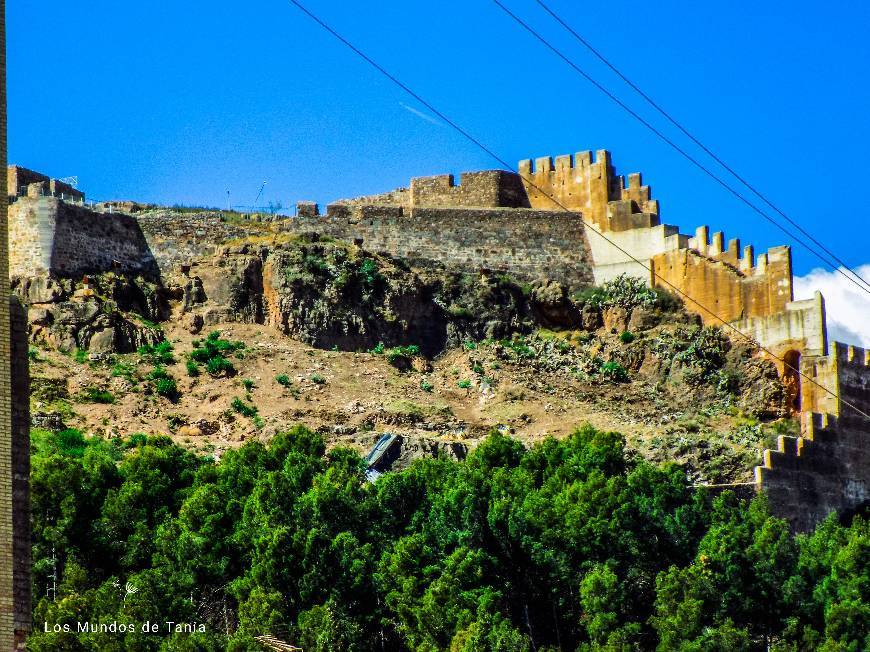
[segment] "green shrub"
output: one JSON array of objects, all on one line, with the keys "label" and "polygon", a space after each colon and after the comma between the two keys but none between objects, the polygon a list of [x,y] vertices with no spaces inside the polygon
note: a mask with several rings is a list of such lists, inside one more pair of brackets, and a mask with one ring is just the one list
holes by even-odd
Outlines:
[{"label": "green shrub", "polygon": [[28,350],[28,359],[32,362],[40,362],[41,360],[38,349],[32,346],[30,346]]},{"label": "green shrub", "polygon": [[384,353],[385,349],[383,342],[379,342],[374,348],[369,351],[372,354],[380,355]]},{"label": "green shrub", "polygon": [[155,345],[151,345],[147,344],[139,347],[138,354],[153,364],[159,364],[163,365],[172,364],[176,361],[173,354],[173,344],[167,340],[164,340]]},{"label": "green shrub", "polygon": [[472,387],[471,381],[467,379],[463,379],[463,380],[458,381],[457,386],[462,389],[468,389]]},{"label": "green shrub", "polygon": [[322,375],[317,374],[313,374],[310,376],[310,380],[314,383],[320,385],[325,385],[327,381],[326,380]]},{"label": "green shrub", "polygon": [[278,384],[288,389],[292,384],[291,380],[287,374],[278,374],[275,379]]},{"label": "green shrub", "polygon": [[83,363],[87,362],[88,354],[86,350],[78,348],[74,352],[73,357],[75,361],[79,363]]},{"label": "green shrub", "polygon": [[724,374],[723,369],[726,363],[726,356],[731,347],[730,342],[720,328],[713,326],[694,326],[690,328],[680,328],[672,332],[664,332],[653,342],[652,350],[663,361],[679,361],[684,367],[685,379],[689,382],[704,382],[713,384],[724,392],[735,391],[739,378],[731,374]]},{"label": "green shrub", "polygon": [[410,366],[411,358],[419,355],[420,351],[419,345],[412,345],[393,347],[386,352],[387,362],[396,368],[406,368]]},{"label": "green shrub", "polygon": [[629,310],[637,306],[656,307],[666,310],[674,310],[681,305],[678,299],[669,293],[660,289],[648,287],[644,281],[635,277],[622,274],[598,287],[587,288],[575,294],[573,298],[578,302],[598,308],[619,306]]},{"label": "green shrub", "polygon": [[114,394],[109,391],[93,387],[88,387],[83,392],[83,396],[86,401],[94,403],[107,404],[112,404],[116,401]]},{"label": "green shrub", "polygon": [[[198,363],[205,365],[207,372],[213,376],[226,375],[231,376],[237,372],[234,366],[225,356],[234,353],[241,357],[241,352],[245,347],[244,343],[237,341],[231,341],[220,338],[220,331],[213,331],[203,340],[194,340],[193,344],[194,348],[189,355],[189,360]],[[191,367],[188,364],[188,373],[192,376]]]},{"label": "green shrub", "polygon": [[254,381],[250,379],[246,379],[242,380],[242,385],[246,391],[250,392],[250,391],[254,389],[255,385]]},{"label": "green shrub", "polygon": [[120,377],[125,379],[129,382],[135,384],[138,379],[136,375],[136,368],[132,363],[124,362],[119,362],[112,366],[111,375],[114,377]]},{"label": "green shrub", "polygon": [[148,378],[153,384],[155,393],[171,400],[174,402],[179,398],[179,393],[175,379],[169,374],[163,366],[158,365],[149,373]]},{"label": "green shrub", "polygon": [[600,368],[600,372],[603,377],[613,382],[625,382],[629,378],[627,370],[618,363],[614,361],[610,361],[602,364]]},{"label": "green shrub", "polygon": [[430,382],[426,380],[421,380],[420,383],[420,389],[423,391],[428,392],[432,392],[434,388],[434,385]]},{"label": "green shrub", "polygon": [[500,345],[511,352],[519,358],[535,358],[537,354],[534,350],[527,345],[525,338],[518,337],[513,339],[504,339],[499,341]]},{"label": "green shrub", "polygon": [[237,396],[231,403],[231,406],[234,411],[246,417],[251,418],[257,415],[258,409],[254,406],[247,403]]},{"label": "green shrub", "polygon": [[186,362],[186,368],[187,372],[190,377],[196,377],[200,375],[199,365],[193,360],[189,359]]},{"label": "green shrub", "polygon": [[629,331],[625,331],[620,334],[619,338],[622,342],[626,344],[633,342],[635,339],[635,335]]},{"label": "green shrub", "polygon": [[155,384],[155,390],[158,395],[165,397],[171,400],[177,399],[179,394],[176,381],[172,378],[159,378]]},{"label": "green shrub", "polygon": [[216,355],[213,357],[209,358],[206,364],[206,369],[209,374],[216,377],[224,374],[230,376],[236,373],[236,370],[233,364],[226,358],[221,355]]}]

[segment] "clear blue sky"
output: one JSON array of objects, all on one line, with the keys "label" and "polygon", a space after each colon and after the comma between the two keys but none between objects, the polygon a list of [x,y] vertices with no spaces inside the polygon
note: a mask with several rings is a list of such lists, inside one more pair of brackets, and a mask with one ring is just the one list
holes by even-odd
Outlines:
[{"label": "clear blue sky", "polygon": [[[223,205],[229,188],[233,204],[251,203],[262,180],[269,181],[263,199],[291,204],[299,199],[328,200],[405,186],[410,176],[498,167],[449,128],[421,118],[404,107],[420,108],[286,2],[169,1],[131,2],[92,0],[80,3],[21,0],[8,3],[9,121],[10,160],[57,176],[78,175],[82,188],[93,198],[128,198],[154,202]],[[592,3],[551,0],[551,5],[616,64],[706,142],[851,265],[870,262],[863,191],[870,173],[870,81],[868,77],[870,4],[793,2],[776,9],[756,2],[701,3],[655,2]],[[663,218],[689,232],[703,222],[762,249],[787,239],[707,180],[524,33],[488,0],[354,3],[308,0],[309,7],[508,160],[607,147],[620,173],[641,171],[661,203]],[[504,0],[604,82],[645,108],[530,0]],[[817,263],[796,246],[796,271],[803,274]]]}]

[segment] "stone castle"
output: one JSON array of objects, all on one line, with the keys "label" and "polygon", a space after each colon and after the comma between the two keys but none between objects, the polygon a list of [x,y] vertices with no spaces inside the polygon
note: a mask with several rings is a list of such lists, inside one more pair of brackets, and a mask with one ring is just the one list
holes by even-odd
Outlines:
[{"label": "stone castle", "polygon": [[[784,246],[761,252],[701,225],[691,236],[659,220],[659,204],[639,174],[617,175],[607,150],[519,162],[518,173],[497,170],[463,173],[458,184],[451,175],[412,178],[407,188],[335,202],[322,215],[316,203],[298,203],[296,216],[276,220],[274,228],[287,233],[316,233],[358,243],[368,249],[414,261],[433,261],[456,269],[503,271],[521,279],[551,278],[573,289],[598,284],[625,273],[684,296],[686,308],[711,325],[726,322],[767,348],[791,392],[791,405],[802,417],[802,435],[796,438],[780,437],[777,449],[764,452],[764,464],[756,470],[757,487],[769,493],[776,511],[789,518],[797,530],[806,530],[831,512],[854,510],[870,501],[870,422],[848,405],[870,413],[870,351],[827,339],[823,297],[794,302],[790,248]],[[245,225],[207,212],[193,216],[159,211],[136,214],[134,203],[118,204],[107,214],[82,205],[84,197],[58,183],[20,168],[10,168],[9,262],[12,279],[42,272],[68,277],[113,270],[158,276],[176,274],[200,258],[215,253],[222,243],[246,235]]]}]

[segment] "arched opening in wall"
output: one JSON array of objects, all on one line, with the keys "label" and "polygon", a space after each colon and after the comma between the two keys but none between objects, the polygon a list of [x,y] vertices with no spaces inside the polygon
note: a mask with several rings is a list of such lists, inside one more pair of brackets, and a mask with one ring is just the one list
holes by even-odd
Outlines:
[{"label": "arched opening in wall", "polygon": [[783,384],[785,388],[787,396],[787,404],[791,410],[797,413],[801,412],[801,378],[800,371],[801,355],[799,351],[789,350],[784,356]]}]

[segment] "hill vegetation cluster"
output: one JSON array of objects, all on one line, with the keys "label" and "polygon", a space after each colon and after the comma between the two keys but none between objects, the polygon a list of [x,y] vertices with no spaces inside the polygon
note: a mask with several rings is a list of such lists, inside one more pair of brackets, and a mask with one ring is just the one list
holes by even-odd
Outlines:
[{"label": "hill vegetation cluster", "polygon": [[[870,647],[870,524],[859,515],[845,525],[831,517],[809,535],[792,536],[786,523],[769,515],[762,495],[750,501],[692,486],[678,464],[655,465],[629,456],[622,436],[586,426],[561,440],[549,438],[529,446],[494,432],[463,461],[429,458],[368,484],[363,461],[355,451],[337,446],[327,453],[322,437],[301,426],[279,434],[267,445],[249,441],[217,462],[196,455],[160,436],[108,441],[72,431],[34,433],[33,486],[35,619],[40,625],[28,642],[29,650],[255,650],[255,636],[268,633],[312,651],[373,650],[531,651],[580,650],[860,651]],[[202,632],[164,634],[76,632],[80,623],[194,622],[204,626]],[[70,626],[71,632],[43,631],[42,622]]]}]

